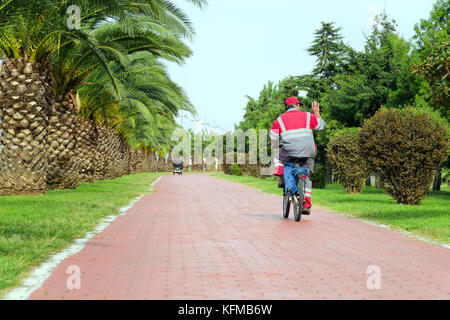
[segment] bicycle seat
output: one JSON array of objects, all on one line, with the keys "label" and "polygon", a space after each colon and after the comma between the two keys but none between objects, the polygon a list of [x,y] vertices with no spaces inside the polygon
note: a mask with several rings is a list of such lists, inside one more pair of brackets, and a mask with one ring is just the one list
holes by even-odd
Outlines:
[{"label": "bicycle seat", "polygon": [[301,167],[299,169],[298,175],[307,175],[308,177],[309,173],[309,170],[307,168]]},{"label": "bicycle seat", "polygon": [[299,168],[299,175],[309,175],[310,173],[308,169],[304,167],[306,163],[308,160],[308,158],[293,158],[292,160],[294,164],[293,165],[294,168]]},{"label": "bicycle seat", "polygon": [[309,158],[293,158],[292,161],[294,163],[294,167],[303,167],[306,163],[308,159]]}]

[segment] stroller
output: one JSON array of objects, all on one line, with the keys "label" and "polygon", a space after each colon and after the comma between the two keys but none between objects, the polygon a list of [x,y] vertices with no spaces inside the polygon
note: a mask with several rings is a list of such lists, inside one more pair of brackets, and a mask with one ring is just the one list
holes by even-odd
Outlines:
[{"label": "stroller", "polygon": [[177,174],[182,175],[183,167],[183,161],[181,159],[177,159],[173,161],[173,175]]}]

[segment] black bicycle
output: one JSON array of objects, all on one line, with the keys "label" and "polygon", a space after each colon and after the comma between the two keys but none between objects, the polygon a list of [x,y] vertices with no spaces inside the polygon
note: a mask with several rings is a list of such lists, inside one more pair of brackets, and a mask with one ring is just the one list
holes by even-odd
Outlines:
[{"label": "black bicycle", "polygon": [[294,216],[295,221],[300,222],[302,215],[302,213],[305,203],[306,174],[307,175],[309,170],[304,167],[307,159],[296,159],[294,162],[294,168],[300,168],[304,169],[295,177],[298,190],[298,196],[294,195],[285,194],[284,181],[283,177],[280,178],[279,188],[283,187],[283,218],[288,219],[290,211],[291,205],[292,205]]}]

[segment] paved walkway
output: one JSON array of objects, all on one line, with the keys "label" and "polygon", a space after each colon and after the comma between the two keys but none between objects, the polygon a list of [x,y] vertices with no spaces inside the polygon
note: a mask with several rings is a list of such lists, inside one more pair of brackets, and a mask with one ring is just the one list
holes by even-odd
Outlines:
[{"label": "paved walkway", "polygon": [[[382,229],[356,220],[314,209],[311,216],[305,218],[299,223],[281,218],[281,197],[265,194],[240,185],[199,174],[188,174],[181,176],[165,176],[154,186],[158,192],[146,196],[123,216],[119,217],[102,233],[95,236],[82,251],[61,263],[43,285],[31,295],[30,299],[418,299],[450,299],[450,250],[414,239],[394,231]],[[72,264],[81,268],[81,290],[68,290],[66,270]],[[367,268],[372,265],[380,267],[381,290],[369,290],[367,286]]]}]

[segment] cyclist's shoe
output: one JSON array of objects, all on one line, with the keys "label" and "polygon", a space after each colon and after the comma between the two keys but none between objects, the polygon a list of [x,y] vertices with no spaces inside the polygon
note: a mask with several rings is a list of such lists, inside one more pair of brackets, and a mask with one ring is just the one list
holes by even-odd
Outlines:
[{"label": "cyclist's shoe", "polygon": [[293,195],[293,198],[296,204],[299,205],[298,193],[297,195],[297,193]]},{"label": "cyclist's shoe", "polygon": [[311,209],[310,207],[306,207],[302,209],[302,215],[310,215],[311,213]]},{"label": "cyclist's shoe", "polygon": [[286,194],[289,198],[290,201],[292,201],[292,189],[290,188],[289,187],[286,193]]}]

